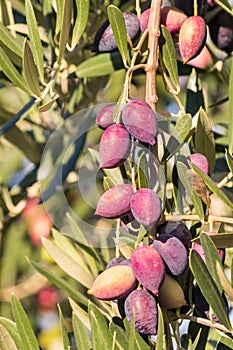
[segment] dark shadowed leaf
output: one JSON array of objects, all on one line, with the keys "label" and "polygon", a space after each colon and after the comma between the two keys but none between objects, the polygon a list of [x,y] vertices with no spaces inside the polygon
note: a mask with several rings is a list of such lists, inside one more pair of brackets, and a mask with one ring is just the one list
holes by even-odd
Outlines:
[{"label": "dark shadowed leaf", "polygon": [[30,41],[33,57],[39,73],[39,75],[42,81],[44,80],[44,63],[42,45],[39,34],[38,29],[38,24],[35,15],[33,7],[30,0],[26,0],[25,4],[26,16],[27,26],[28,24],[29,35]]},{"label": "dark shadowed leaf", "polygon": [[[231,65],[229,83],[229,113],[228,132],[228,142],[229,144],[228,149],[230,154],[232,154],[233,152],[233,58],[231,58]],[[233,15],[233,12],[232,13]]]},{"label": "dark shadowed leaf", "polygon": [[76,344],[78,344],[78,349],[81,350],[91,350],[91,344],[90,337],[88,333],[86,328],[81,320],[73,313],[72,316],[72,323],[74,334]]},{"label": "dark shadowed leaf", "polygon": [[[209,236],[214,243],[217,248],[232,248],[233,246],[233,233],[223,233],[219,234],[214,234]],[[194,240],[194,241],[200,244],[200,239],[199,237],[195,239]]]},{"label": "dark shadowed leaf", "polygon": [[17,350],[16,344],[14,342],[7,330],[0,324],[0,349],[3,350]]},{"label": "dark shadowed leaf", "polygon": [[103,348],[103,343],[107,350],[108,349],[112,349],[112,344],[113,340],[106,322],[102,314],[98,309],[93,303],[90,303],[89,306],[88,311],[91,324],[92,336],[92,346],[93,350],[98,350],[102,348]]},{"label": "dark shadowed leaf", "polygon": [[71,46],[70,50],[72,51],[78,43],[85,29],[87,23],[89,11],[89,6],[90,0],[76,0],[77,15],[74,26],[73,33],[72,32]]},{"label": "dark shadowed leaf", "polygon": [[189,77],[187,88],[186,99],[186,112],[191,114],[193,116],[199,111],[200,107],[206,108],[205,107],[205,106],[202,88],[200,80],[195,69],[192,69],[192,73]]},{"label": "dark shadowed leaf", "polygon": [[228,198],[222,190],[218,187],[217,186],[214,181],[197,167],[193,164],[190,163],[191,166],[194,170],[202,179],[208,188],[220,198],[226,205],[232,209],[233,209],[233,205],[232,201]]},{"label": "dark shadowed leaf", "polygon": [[201,153],[202,154],[208,159],[210,170],[210,175],[213,172],[215,164],[215,142],[214,135],[212,129],[212,125],[210,120],[206,112],[203,108],[200,108],[197,124],[195,136],[195,149],[197,153]]},{"label": "dark shadowed leaf", "polygon": [[63,317],[62,311],[60,305],[58,305],[59,314],[60,322],[61,331],[63,344],[64,349],[68,349],[70,348],[70,344],[67,328],[65,322],[64,315]]},{"label": "dark shadowed leaf", "polygon": [[116,69],[120,69],[123,68],[123,64],[122,59],[119,53],[120,52],[115,52],[111,53],[107,53],[99,54],[90,58],[78,65],[75,72],[78,78],[90,77],[105,76],[105,75],[113,73]]},{"label": "dark shadowed leaf", "polygon": [[161,30],[163,38],[162,49],[162,55],[163,61],[174,86],[176,90],[178,93],[180,89],[178,75],[178,71],[176,55],[173,38],[172,37],[166,26],[162,25],[161,26]]},{"label": "dark shadowed leaf", "polygon": [[220,281],[218,275],[216,268],[216,262],[218,262],[220,267],[221,265],[221,260],[216,248],[216,247],[209,235],[205,234],[206,233],[201,233],[200,236],[201,245],[202,245],[204,251],[206,263],[206,265],[208,269],[210,274],[214,280],[217,286],[220,293],[222,293],[223,289]]},{"label": "dark shadowed leaf", "polygon": [[113,34],[118,48],[125,66],[127,66],[127,54],[128,50],[127,35],[124,17],[123,16],[121,12],[116,6],[112,5],[111,5],[109,6],[108,7],[108,16],[110,24],[112,28]]},{"label": "dark shadowed leaf", "polygon": [[201,291],[208,303],[216,314],[221,323],[227,327],[231,331],[231,325],[223,298],[219,292],[217,287],[206,266],[199,254],[195,250],[191,250],[190,255],[190,267],[195,279],[196,279],[198,286],[200,287]]},{"label": "dark shadowed leaf", "polygon": [[35,64],[31,50],[30,46],[27,40],[28,39],[25,39],[23,51],[23,74],[28,85],[31,90],[34,94],[35,97],[40,97],[40,89],[39,82],[38,77],[39,79],[37,67]]},{"label": "dark shadowed leaf", "polygon": [[12,295],[11,299],[11,303],[12,311],[22,342],[22,350],[39,350],[39,345],[36,337],[34,333],[27,315],[20,302],[15,295]]}]

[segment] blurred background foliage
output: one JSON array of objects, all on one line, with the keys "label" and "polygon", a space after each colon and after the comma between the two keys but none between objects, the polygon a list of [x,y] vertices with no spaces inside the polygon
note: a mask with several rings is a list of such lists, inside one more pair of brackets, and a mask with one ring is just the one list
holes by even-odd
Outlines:
[{"label": "blurred background foliage", "polygon": [[[10,305],[12,291],[21,300],[42,348],[48,350],[64,348],[68,343],[75,345],[72,328],[80,330],[79,317],[89,331],[93,327],[98,327],[99,311],[108,315],[112,313],[108,303],[96,301],[97,307],[92,304],[88,306],[86,290],[114,254],[113,249],[106,249],[106,242],[103,236],[103,248],[83,248],[89,245],[70,217],[73,243],[53,228],[53,241],[45,240],[45,245],[41,245],[40,236],[49,237],[52,224],[46,212],[35,199],[40,197],[40,184],[38,172],[44,149],[50,137],[59,126],[72,115],[82,118],[81,110],[100,104],[117,101],[122,92],[126,71],[123,66],[119,53],[103,54],[97,64],[87,60],[99,55],[92,51],[95,33],[107,17],[107,7],[111,4],[117,6],[123,11],[135,11],[135,1],[79,0],[55,1],[47,0],[41,1],[1,0],[0,5],[0,187],[0,240],[1,246],[0,259],[0,325],[3,323],[20,349],[30,349],[21,345],[11,325],[7,328],[5,318],[12,319],[12,311],[17,322],[16,310],[22,311],[15,298]],[[229,117],[229,78],[232,65],[232,57],[219,50],[210,42],[213,56],[213,64],[206,69],[195,69],[190,65],[185,66],[178,60],[180,90],[179,97],[187,112],[194,115],[204,103],[213,127],[216,154],[213,179],[219,183],[229,172],[225,159],[225,150],[229,145],[229,122],[232,129],[232,122]],[[93,225],[101,224],[93,217],[94,210],[83,201],[76,185],[79,164],[89,148],[95,147],[102,133],[97,128],[90,131],[76,148],[68,163],[63,180],[67,200],[74,212],[78,213],[79,217]],[[173,95],[168,92],[160,73],[157,77],[158,110],[162,121],[168,117],[173,125],[180,110]],[[132,77],[131,96],[145,99],[145,72],[140,70]],[[232,217],[232,211],[215,197],[212,215]],[[232,201],[232,180],[225,182],[222,188]],[[54,148],[55,163],[65,144],[65,138],[59,140],[58,149]],[[219,232],[232,232],[232,225],[226,224],[218,228]],[[232,248],[228,248],[226,264],[230,269]],[[142,10],[150,7],[150,1],[140,1]],[[97,181],[101,192],[103,175],[99,174]],[[53,163],[46,164],[48,171],[54,172]],[[194,83],[198,75],[200,90],[194,91],[198,85]],[[100,223],[108,228],[111,224],[104,220]],[[125,256],[130,255],[130,245],[127,251],[123,251]],[[87,319],[88,308],[91,319],[92,326]],[[212,330],[212,339],[219,339]],[[140,345],[139,349],[147,348],[145,343]],[[96,350],[100,344],[97,338]],[[211,343],[208,349],[214,349]],[[57,303],[61,306],[58,312]],[[69,332],[70,340],[66,340]],[[72,299],[68,302],[67,295]],[[31,341],[24,346],[30,346]],[[103,327],[103,320],[99,324]]]}]

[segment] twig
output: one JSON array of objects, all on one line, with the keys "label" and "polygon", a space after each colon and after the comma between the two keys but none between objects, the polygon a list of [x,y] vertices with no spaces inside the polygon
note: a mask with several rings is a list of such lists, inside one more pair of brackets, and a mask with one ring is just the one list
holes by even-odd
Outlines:
[{"label": "twig", "polygon": [[232,335],[232,330],[230,330],[223,325],[218,323],[213,323],[209,320],[199,317],[193,316],[183,315],[178,316],[182,319],[185,319],[190,320],[203,325],[220,330],[227,333],[231,333]]},{"label": "twig", "polygon": [[149,54],[147,62],[146,75],[146,101],[151,107],[155,112],[156,108],[157,97],[156,90],[156,71],[158,64],[158,40],[160,33],[159,27],[160,25],[160,11],[162,0],[152,0],[151,5],[149,20],[148,29],[148,46]]},{"label": "twig", "polygon": [[[198,215],[186,214],[188,215],[182,214],[167,214],[165,215],[164,216],[164,220],[167,221],[175,221],[173,222],[182,221],[200,221],[200,217]],[[228,223],[233,224],[233,218],[227,217],[221,217],[210,215],[205,218],[206,222],[212,221],[213,222],[217,222]]]}]

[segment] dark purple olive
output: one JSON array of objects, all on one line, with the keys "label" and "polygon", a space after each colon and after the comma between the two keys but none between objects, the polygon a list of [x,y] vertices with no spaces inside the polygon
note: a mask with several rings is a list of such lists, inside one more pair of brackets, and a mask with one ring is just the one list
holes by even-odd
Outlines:
[{"label": "dark purple olive", "polygon": [[191,249],[192,244],[191,242],[192,238],[191,233],[187,227],[183,222],[175,222],[169,221],[161,225],[157,228],[157,230],[160,235],[167,234],[167,233],[172,235],[176,237],[183,243],[187,250],[189,250],[190,247]]},{"label": "dark purple olive", "polygon": [[128,296],[125,301],[125,313],[128,320],[131,325],[134,319],[135,324],[135,328],[139,333],[144,334],[155,335],[157,332],[157,306],[155,298],[148,293],[147,291],[143,290],[133,290]]}]

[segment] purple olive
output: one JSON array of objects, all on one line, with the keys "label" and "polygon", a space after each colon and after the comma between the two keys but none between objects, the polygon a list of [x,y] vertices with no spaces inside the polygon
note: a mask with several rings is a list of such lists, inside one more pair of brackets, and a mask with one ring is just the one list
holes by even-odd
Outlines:
[{"label": "purple olive", "polygon": [[114,124],[113,117],[113,113],[116,105],[115,103],[111,103],[106,105],[101,109],[97,115],[96,119],[96,123],[100,128],[105,129],[109,126],[113,124]]}]

